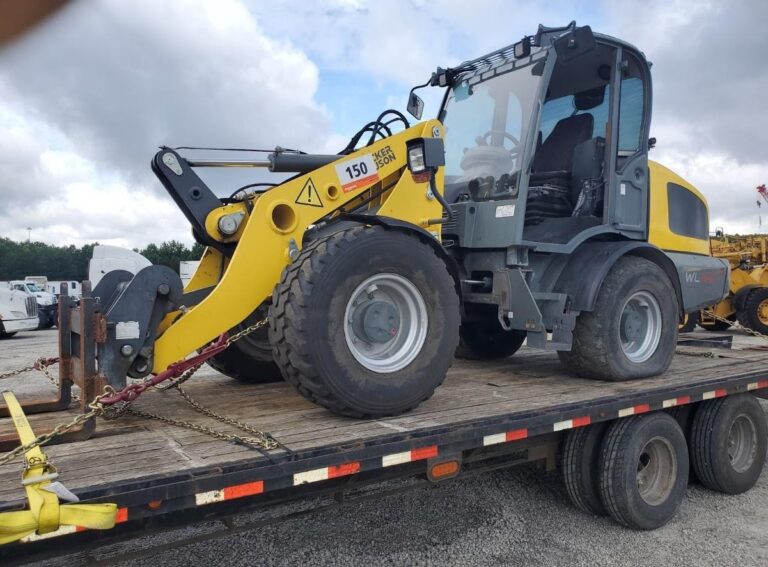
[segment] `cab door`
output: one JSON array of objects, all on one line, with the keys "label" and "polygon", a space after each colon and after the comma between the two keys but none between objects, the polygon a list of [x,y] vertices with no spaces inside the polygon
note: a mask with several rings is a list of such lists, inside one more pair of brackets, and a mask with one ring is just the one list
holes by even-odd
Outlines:
[{"label": "cab door", "polygon": [[632,238],[647,239],[647,233],[649,176],[648,171],[648,135],[650,122],[651,88],[649,67],[644,59],[626,48],[620,48],[617,52],[617,72],[614,79],[614,102],[612,116],[609,163],[611,171],[615,172],[611,177],[609,196],[607,200],[608,218],[613,227]]}]

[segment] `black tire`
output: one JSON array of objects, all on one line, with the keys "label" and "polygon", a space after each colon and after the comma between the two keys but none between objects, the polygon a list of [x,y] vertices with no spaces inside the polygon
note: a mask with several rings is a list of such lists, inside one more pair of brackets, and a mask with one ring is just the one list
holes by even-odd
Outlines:
[{"label": "black tire", "polygon": [[[745,492],[754,486],[761,473],[765,462],[768,437],[765,415],[759,402],[750,394],[739,394],[723,398],[702,402],[694,415],[691,434],[691,443],[692,463],[697,476],[703,485],[713,490],[729,494],[737,494]],[[743,446],[745,452],[741,452],[735,447],[729,447],[729,437],[734,425],[738,428],[744,423],[749,434],[743,438],[748,444]],[[729,455],[732,449],[737,451],[733,456]]]},{"label": "black tire", "polygon": [[48,313],[40,310],[38,310],[38,324],[37,329],[40,330],[46,329],[50,327],[49,320],[50,318]]},{"label": "black tire", "polygon": [[601,500],[599,481],[599,456],[602,444],[609,422],[600,422],[589,426],[572,429],[567,433],[563,447],[562,470],[566,490],[573,504],[579,509],[586,513],[598,516],[606,516],[607,512]]},{"label": "black tire", "polygon": [[526,332],[518,330],[506,331],[496,319],[486,322],[465,322],[461,324],[459,345],[456,351],[456,357],[469,360],[488,360],[508,357],[513,355],[519,350],[526,338]]},{"label": "black tire", "polygon": [[[626,256],[618,260],[603,281],[593,311],[583,312],[578,316],[573,334],[572,351],[557,351],[564,365],[581,377],[614,381],[642,378],[661,374],[669,368],[676,346],[679,315],[675,289],[665,272],[653,262],[638,257]],[[636,293],[647,293],[657,302],[660,314],[660,334],[655,349],[646,361],[636,362],[629,359],[622,348],[621,328],[625,303]]]},{"label": "black tire", "polygon": [[744,303],[742,310],[738,312],[738,321],[741,326],[751,329],[763,334],[768,334],[768,323],[764,322],[765,314],[762,319],[760,314],[761,308],[761,304],[768,303],[768,288],[756,288],[749,293]]},{"label": "black tire", "polygon": [[[667,412],[655,412],[648,414],[621,419],[613,422],[606,433],[599,459],[600,498],[611,517],[621,524],[634,529],[649,530],[663,526],[675,515],[685,494],[689,473],[689,457],[685,437],[678,423]],[[651,472],[658,466],[659,474],[650,476],[642,492],[639,486],[640,476],[645,471]]]},{"label": "black tire", "polygon": [[[381,227],[355,227],[320,239],[304,249],[297,259],[284,270],[280,283],[275,287],[270,314],[269,336],[275,358],[285,377],[306,398],[338,414],[355,417],[379,417],[399,414],[415,407],[432,395],[436,387],[441,384],[452,362],[457,344],[460,319],[458,298],[454,282],[444,263],[429,245],[410,235]],[[368,277],[391,273],[405,280],[417,290],[424,302],[428,324],[423,344],[405,367],[386,373],[371,370],[356,359],[347,342],[346,310],[353,293]]]},{"label": "black tire", "polygon": [[[245,383],[267,383],[281,381],[283,378],[279,367],[274,360],[266,326],[254,331],[235,342],[228,348],[207,361],[211,367],[229,377]],[[236,333],[261,320],[267,316],[267,307],[260,307],[242,323],[230,330],[231,334]]]},{"label": "black tire", "polygon": [[700,314],[699,310],[694,312],[685,314],[682,319],[680,323],[678,328],[678,332],[682,333],[693,332],[698,324],[700,318]]}]

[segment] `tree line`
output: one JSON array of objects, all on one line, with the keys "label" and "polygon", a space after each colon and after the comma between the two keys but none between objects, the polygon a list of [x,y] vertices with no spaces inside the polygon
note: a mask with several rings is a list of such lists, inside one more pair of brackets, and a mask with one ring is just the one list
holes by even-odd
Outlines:
[{"label": "tree line", "polygon": [[[13,280],[35,275],[46,276],[50,281],[71,280],[82,281],[88,278],[88,263],[92,255],[93,249],[98,243],[88,244],[78,247],[73,245],[65,246],[58,246],[37,242],[17,242],[7,238],[0,238],[0,281]],[[178,241],[172,240],[158,244],[150,244],[142,249],[134,249],[154,264],[166,265],[178,272],[180,261],[197,260],[202,256],[203,247],[197,243],[190,248]]]}]

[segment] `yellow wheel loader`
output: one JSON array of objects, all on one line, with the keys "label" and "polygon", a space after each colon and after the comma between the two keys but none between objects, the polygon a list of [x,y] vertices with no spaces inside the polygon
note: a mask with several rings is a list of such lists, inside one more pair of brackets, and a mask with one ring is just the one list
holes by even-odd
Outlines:
[{"label": "yellow wheel loader", "polygon": [[[408,97],[408,111],[420,121],[424,104],[415,91],[427,87],[445,89],[437,118],[413,124],[397,111],[386,111],[362,128],[338,155],[313,155],[278,148],[261,159],[246,162],[184,158],[181,148],[162,148],[151,162],[154,172],[191,223],[195,238],[207,247],[197,271],[185,289],[175,272],[155,265],[136,273],[110,272],[93,291],[106,323],[96,353],[99,371],[113,387],[161,371],[229,331],[236,332],[268,316],[268,329],[216,356],[213,365],[234,378],[249,380],[284,378],[307,398],[339,414],[360,417],[391,416],[409,410],[431,396],[456,356],[483,359],[511,356],[521,345],[557,351],[567,371],[589,378],[619,381],[664,373],[674,353],[679,317],[721,300],[728,291],[728,263],[709,256],[707,201],[674,172],[648,160],[651,107],[651,66],[635,46],[572,24],[558,28],[544,28],[514,44],[452,68],[440,68]],[[242,191],[227,200],[217,197],[194,171],[203,167],[258,167],[295,176],[268,189]]]},{"label": "yellow wheel loader", "polygon": [[[732,325],[722,319],[734,322],[738,321],[740,325],[768,335],[768,269],[767,258],[768,238],[764,235],[745,235],[741,236],[725,235],[719,230],[716,236],[711,239],[711,249],[713,256],[727,260],[731,268],[728,296],[722,301],[702,312],[697,321],[704,329],[712,331],[724,331]],[[719,316],[717,320],[712,315]]]}]

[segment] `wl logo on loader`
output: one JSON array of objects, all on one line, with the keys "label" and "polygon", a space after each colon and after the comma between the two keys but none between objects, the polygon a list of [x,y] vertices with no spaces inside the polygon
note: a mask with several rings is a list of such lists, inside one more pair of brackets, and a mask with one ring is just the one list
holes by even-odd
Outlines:
[{"label": "wl logo on loader", "polygon": [[315,207],[323,207],[323,205],[318,192],[310,177],[295,200],[296,204]]}]

